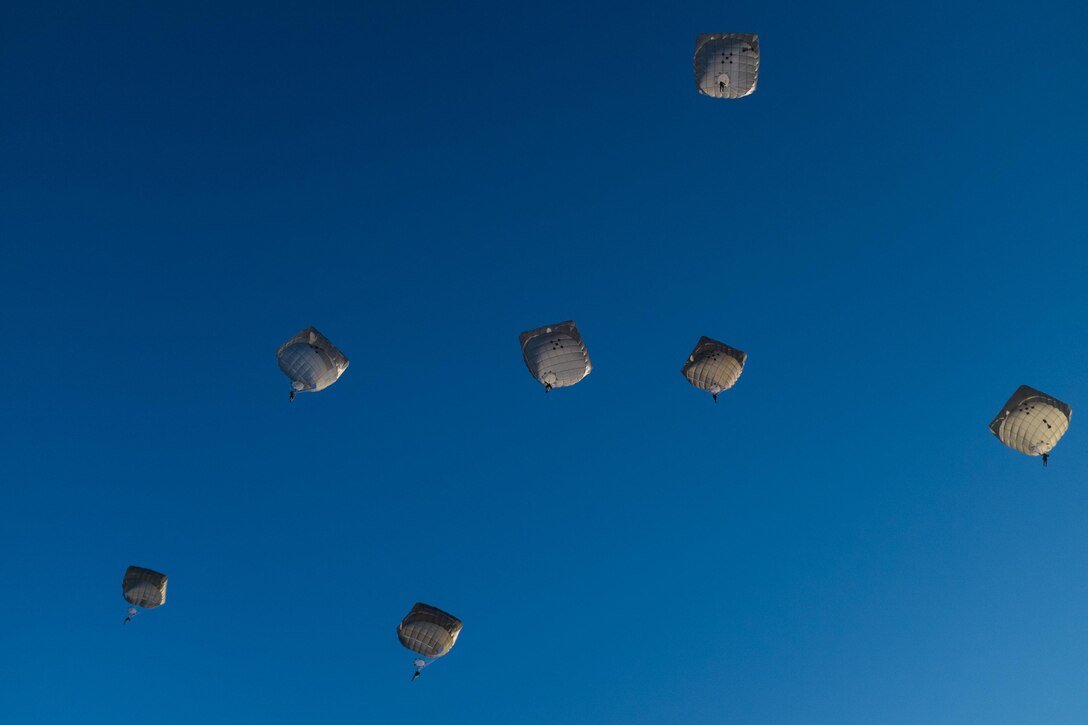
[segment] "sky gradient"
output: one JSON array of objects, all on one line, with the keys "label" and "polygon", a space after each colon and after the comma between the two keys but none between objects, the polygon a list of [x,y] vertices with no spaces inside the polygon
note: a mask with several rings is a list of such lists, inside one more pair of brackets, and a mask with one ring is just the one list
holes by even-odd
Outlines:
[{"label": "sky gradient", "polygon": [[[487,5],[25,3],[0,10],[0,303],[7,344],[32,364],[9,367],[0,417],[5,453],[0,473],[0,721],[7,723],[271,723],[658,724],[1084,723],[1088,717],[1088,488],[1082,406],[1088,401],[1084,221],[1088,161],[1086,6],[1074,3],[694,3]],[[1074,421],[1046,467],[999,444],[985,426],[1021,383],[1071,403]],[[749,98],[718,102],[695,93],[690,62],[696,34],[755,31],[761,43],[760,87]],[[519,359],[519,331],[574,318],[595,364],[582,384],[546,395]],[[333,388],[288,403],[289,383],[275,365],[276,346],[313,324],[352,360]],[[465,621],[457,647],[416,681],[394,627],[416,600],[439,606]],[[701,334],[748,352],[741,381],[715,405],[678,373]],[[121,576],[130,563],[169,574],[168,603],[122,628]]]}]

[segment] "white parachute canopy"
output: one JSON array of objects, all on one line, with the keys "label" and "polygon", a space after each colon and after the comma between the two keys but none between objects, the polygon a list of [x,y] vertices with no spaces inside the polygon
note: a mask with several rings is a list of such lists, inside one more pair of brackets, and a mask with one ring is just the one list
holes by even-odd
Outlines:
[{"label": "white parachute canopy", "polygon": [[336,382],[349,366],[349,359],[314,327],[310,327],[297,334],[282,345],[277,352],[279,367],[292,382],[292,400],[296,392],[316,392],[324,389]]},{"label": "white parachute canopy", "polygon": [[1013,394],[990,424],[990,431],[1006,446],[1029,456],[1048,455],[1069,427],[1072,411],[1071,406],[1027,385],[1022,385]]},{"label": "white parachute canopy", "polygon": [[574,321],[567,321],[520,333],[519,339],[525,363],[530,373],[549,391],[553,388],[570,386],[579,382],[591,372],[592,365],[588,352]]},{"label": "white parachute canopy", "polygon": [[723,34],[704,34],[697,37],[694,58],[694,71],[696,87],[700,94],[716,98],[729,99],[740,98],[751,94],[756,90],[759,66],[759,44],[757,34],[727,33]]},{"label": "white parachute canopy", "polygon": [[732,387],[740,377],[747,358],[746,353],[703,335],[698,342],[681,371],[690,384],[697,388],[711,393],[716,402],[719,393]]}]

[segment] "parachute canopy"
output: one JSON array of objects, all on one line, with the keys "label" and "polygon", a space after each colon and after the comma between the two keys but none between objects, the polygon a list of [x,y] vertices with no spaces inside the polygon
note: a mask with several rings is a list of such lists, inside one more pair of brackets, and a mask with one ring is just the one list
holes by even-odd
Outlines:
[{"label": "parachute canopy", "polygon": [[416,653],[428,658],[437,658],[447,654],[454,645],[462,628],[462,621],[437,608],[421,603],[416,603],[397,628],[398,638],[403,646]]},{"label": "parachute canopy", "polygon": [[524,360],[531,374],[549,390],[553,388],[575,385],[591,372],[592,364],[585,345],[577,328],[572,320],[524,332],[519,335]]},{"label": "parachute canopy", "polygon": [[1068,429],[1071,417],[1071,406],[1029,386],[1021,385],[990,424],[990,431],[1005,445],[1017,451],[1032,456],[1048,454]]},{"label": "parachute canopy", "polygon": [[704,336],[700,339],[681,370],[682,373],[693,386],[711,393],[716,398],[719,393],[732,387],[740,377],[747,357],[746,353]]},{"label": "parachute canopy", "polygon": [[131,605],[148,609],[158,607],[166,602],[167,576],[149,569],[135,566],[129,566],[123,580],[123,596]]},{"label": "parachute canopy", "polygon": [[725,34],[704,34],[697,37],[694,58],[694,70],[696,87],[701,94],[716,98],[740,98],[751,94],[756,90],[759,66],[759,51],[758,36],[754,34],[729,33]]},{"label": "parachute canopy", "polygon": [[293,391],[302,392],[314,392],[319,391],[335,383],[348,367],[350,361],[331,342],[313,327],[309,327],[296,335],[280,346],[277,352],[279,367],[291,380]]}]

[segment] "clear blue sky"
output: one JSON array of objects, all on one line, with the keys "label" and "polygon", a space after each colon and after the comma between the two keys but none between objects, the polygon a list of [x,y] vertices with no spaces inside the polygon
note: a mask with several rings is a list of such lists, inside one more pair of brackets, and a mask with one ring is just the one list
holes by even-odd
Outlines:
[{"label": "clear blue sky", "polygon": [[[1084,229],[1088,12],[1082,3],[832,2],[741,3],[408,5],[23,3],[0,10],[0,298],[8,362],[0,419],[5,461],[0,471],[0,721],[7,723],[269,723],[660,724],[1084,723],[1088,718],[1088,456],[1081,418],[1088,403]],[[1002,446],[985,427],[1009,395],[1025,382],[1073,404],[1074,421],[1047,468]],[[690,61],[696,34],[717,31],[759,32],[763,52],[758,92],[737,102],[697,96]],[[545,395],[519,360],[519,331],[572,317],[581,327],[596,367],[581,385]],[[353,361],[334,388],[289,403],[275,348],[312,323]],[[457,647],[415,683],[394,627],[417,599],[445,608],[466,622]],[[749,352],[745,375],[717,404],[685,383],[678,369],[701,334]],[[133,563],[170,575],[168,604],[122,628],[121,575]]]}]

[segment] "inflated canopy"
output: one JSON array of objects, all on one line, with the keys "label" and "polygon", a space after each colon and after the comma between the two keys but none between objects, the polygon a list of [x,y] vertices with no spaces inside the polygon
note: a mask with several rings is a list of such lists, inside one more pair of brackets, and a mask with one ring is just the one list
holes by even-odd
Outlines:
[{"label": "inflated canopy", "polygon": [[719,393],[732,387],[740,377],[747,357],[746,353],[704,336],[698,342],[681,371],[687,380],[695,387],[711,393],[716,398]]},{"label": "inflated canopy", "polygon": [[447,654],[454,645],[462,628],[462,621],[435,607],[420,603],[416,603],[397,628],[398,638],[403,646],[416,653],[429,658],[437,658]]},{"label": "inflated canopy", "polygon": [[575,385],[591,372],[592,364],[585,345],[577,328],[572,320],[524,332],[519,335],[524,360],[531,374],[549,390],[553,388]]},{"label": "inflated canopy", "polygon": [[990,424],[990,430],[1005,445],[1017,451],[1032,456],[1048,454],[1068,429],[1071,417],[1071,406],[1029,386],[1021,385],[1005,404],[1002,410]]},{"label": "inflated canopy", "polygon": [[296,335],[279,347],[277,356],[280,368],[292,382],[293,392],[314,392],[319,391],[335,383],[348,367],[350,361],[331,342],[313,327],[309,327]]},{"label": "inflated canopy", "polygon": [[694,71],[696,87],[699,93],[716,98],[740,98],[751,94],[756,90],[759,66],[759,49],[758,36],[754,34],[728,33],[724,34],[704,34],[697,37],[694,58]]},{"label": "inflated canopy", "polygon": [[152,570],[135,566],[129,566],[123,580],[123,596],[131,605],[148,609],[158,607],[166,602],[167,576]]}]

